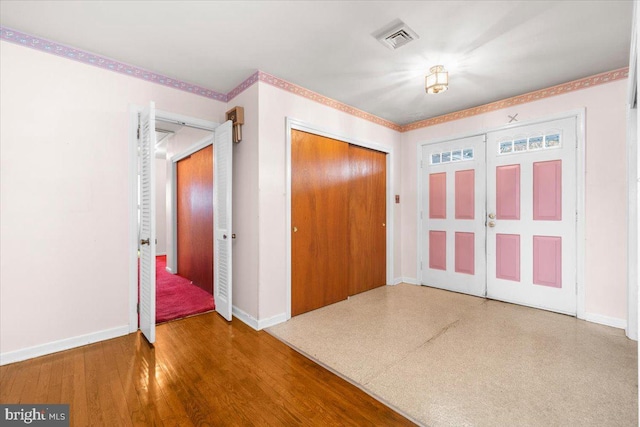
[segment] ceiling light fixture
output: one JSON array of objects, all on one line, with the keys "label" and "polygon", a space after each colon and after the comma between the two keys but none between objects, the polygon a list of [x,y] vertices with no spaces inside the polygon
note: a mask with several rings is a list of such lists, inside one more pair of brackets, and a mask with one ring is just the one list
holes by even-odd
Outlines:
[{"label": "ceiling light fixture", "polygon": [[442,65],[437,65],[430,68],[430,74],[425,77],[425,89],[428,94],[435,94],[446,91],[448,88],[448,73]]}]

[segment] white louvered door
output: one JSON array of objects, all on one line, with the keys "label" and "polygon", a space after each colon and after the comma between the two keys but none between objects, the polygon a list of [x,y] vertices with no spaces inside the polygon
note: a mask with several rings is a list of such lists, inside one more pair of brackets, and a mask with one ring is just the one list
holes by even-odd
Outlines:
[{"label": "white louvered door", "polygon": [[155,124],[155,104],[151,101],[149,106],[140,113],[139,130],[140,186],[140,243],[139,248],[140,252],[139,305],[139,325],[140,329],[148,341],[153,344],[155,340],[156,306],[156,277],[155,273],[156,255],[155,238],[156,240],[155,219],[155,147],[156,143]]},{"label": "white louvered door", "polygon": [[233,152],[232,139],[232,121],[227,121],[215,129],[214,134],[214,258],[214,292],[215,308],[218,313],[228,321],[232,320],[232,156]]}]

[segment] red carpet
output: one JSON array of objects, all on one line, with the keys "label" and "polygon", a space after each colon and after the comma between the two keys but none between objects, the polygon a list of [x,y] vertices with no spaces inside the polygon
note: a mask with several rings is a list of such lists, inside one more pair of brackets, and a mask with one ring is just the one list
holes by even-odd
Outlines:
[{"label": "red carpet", "polygon": [[156,323],[160,323],[184,317],[195,314],[213,310],[215,306],[212,295],[197,286],[192,284],[191,281],[178,275],[169,274],[166,270],[166,256],[158,256],[156,260]]}]

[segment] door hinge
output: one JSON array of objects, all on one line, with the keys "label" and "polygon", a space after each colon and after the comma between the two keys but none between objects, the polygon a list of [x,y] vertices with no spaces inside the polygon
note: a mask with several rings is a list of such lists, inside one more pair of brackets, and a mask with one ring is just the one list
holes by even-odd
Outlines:
[{"label": "door hinge", "polygon": [[423,268],[423,263],[421,260],[420,265],[420,270],[424,269]]},{"label": "door hinge", "polygon": [[420,163],[420,168],[423,168],[423,160],[421,160]]},{"label": "door hinge", "polygon": [[423,211],[420,211],[420,218],[422,221],[423,217]]},{"label": "door hinge", "polygon": [[141,313],[140,312],[140,304],[138,303],[137,302],[136,309],[137,314]]}]

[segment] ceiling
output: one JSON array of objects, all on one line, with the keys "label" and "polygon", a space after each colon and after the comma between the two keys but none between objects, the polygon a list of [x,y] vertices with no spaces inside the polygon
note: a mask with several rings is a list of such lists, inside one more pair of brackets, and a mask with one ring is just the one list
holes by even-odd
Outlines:
[{"label": "ceiling", "polygon": [[[226,94],[256,71],[260,70],[401,125],[498,100],[623,67],[628,65],[633,3],[628,1],[242,1],[0,1],[0,25],[108,57]],[[421,38],[392,51],[376,41],[372,34],[396,19],[404,21]],[[450,71],[450,90],[437,95],[426,95],[424,88],[424,77],[430,66],[443,64]]]}]

